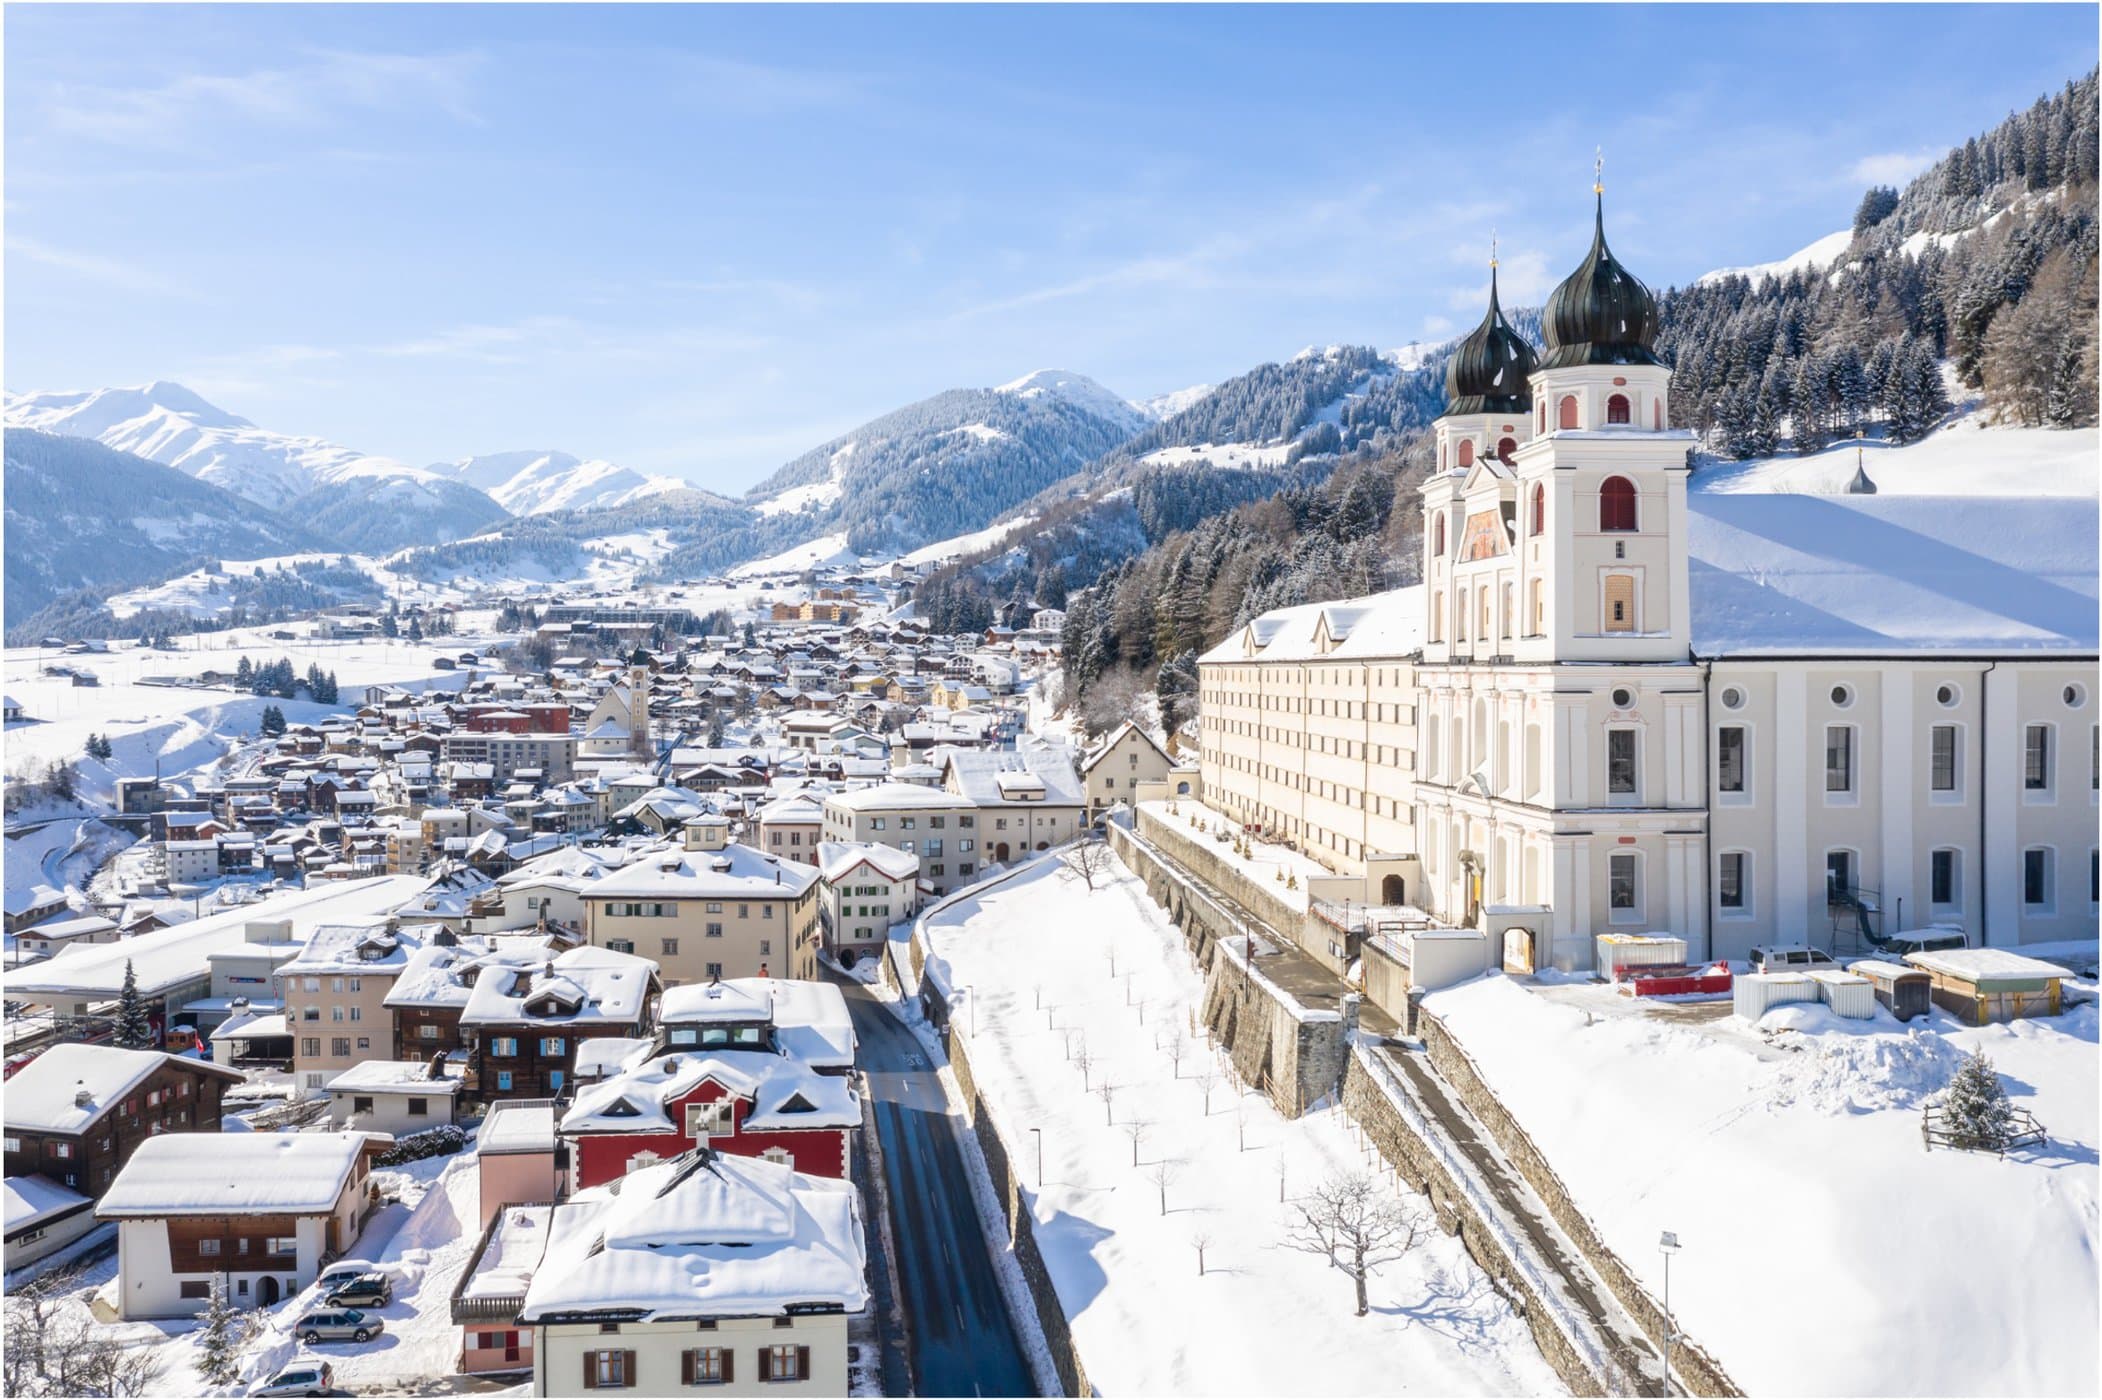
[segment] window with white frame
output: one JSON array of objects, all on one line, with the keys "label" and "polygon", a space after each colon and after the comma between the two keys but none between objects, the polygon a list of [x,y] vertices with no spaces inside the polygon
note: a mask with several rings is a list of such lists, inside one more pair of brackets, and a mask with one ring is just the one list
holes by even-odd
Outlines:
[{"label": "window with white frame", "polygon": [[1957,791],[1960,755],[1959,731],[1955,725],[1935,725],[1930,730],[1930,790],[1937,793],[1953,793]]},{"label": "window with white frame", "polygon": [[1825,791],[1829,794],[1852,794],[1855,788],[1854,728],[1847,725],[1829,725],[1826,730],[1825,759]]},{"label": "window with white frame", "polygon": [[2029,847],[2022,852],[2023,903],[2028,908],[2048,911],[2054,904],[2054,873],[2052,867],[2053,852],[2048,847]]},{"label": "window with white frame", "polygon": [[1960,853],[1952,848],[1941,848],[1930,851],[1929,870],[1929,894],[1930,904],[1937,907],[1950,908],[1961,904],[1961,870]]},{"label": "window with white frame", "polygon": [[2051,787],[2051,725],[2029,725],[2025,730],[2023,784],[2026,793],[2048,793]]},{"label": "window with white frame", "polygon": [[1613,919],[1617,922],[1633,921],[1641,917],[1640,858],[1635,852],[1615,852],[1609,857],[1608,870],[1609,905]]},{"label": "window with white frame", "polygon": [[1748,880],[1749,857],[1745,852],[1731,851],[1719,855],[1717,881],[1718,905],[1722,910],[1743,914],[1749,907]]}]

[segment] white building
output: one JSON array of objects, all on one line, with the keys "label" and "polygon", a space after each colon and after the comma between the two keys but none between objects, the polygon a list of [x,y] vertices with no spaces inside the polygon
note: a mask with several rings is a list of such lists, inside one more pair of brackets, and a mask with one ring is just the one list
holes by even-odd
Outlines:
[{"label": "white building", "polygon": [[615,1389],[666,1396],[704,1385],[720,1394],[848,1394],[847,1319],[866,1308],[865,1246],[858,1194],[851,1182],[803,1175],[774,1162],[701,1150],[577,1193],[555,1210],[546,1252],[532,1276],[517,1321],[535,1329],[533,1395],[546,1396]]},{"label": "white building", "polygon": [[1165,782],[1174,766],[1174,760],[1150,734],[1128,719],[1102,738],[1084,754],[1077,768],[1085,785],[1088,819],[1092,821],[1117,803],[1131,804],[1139,783]]},{"label": "white building", "polygon": [[463,1081],[455,1074],[434,1077],[432,1063],[418,1060],[370,1059],[336,1075],[327,1085],[330,1123],[334,1127],[376,1131],[403,1136],[454,1123]]},{"label": "white building", "polygon": [[1550,298],[1540,363],[1495,307],[1455,354],[1424,503],[1423,584],[1374,597],[1281,610],[1254,620],[1201,659],[1204,801],[1367,881],[1366,900],[1410,904],[1501,937],[1509,966],[1590,967],[1594,932],[1655,930],[1683,935],[1695,956],[1742,958],[1755,944],[1805,941],[1850,953],[1906,926],[1955,923],[1990,945],[2094,936],[2097,920],[2096,802],[2102,769],[2093,695],[2097,642],[2096,499],[1689,492],[1690,433],[1668,427],[1671,372],[1654,354],[1655,303],[1608,251],[1601,226],[1583,264]]},{"label": "white building", "polygon": [[818,849],[822,896],[822,918],[826,946],[835,956],[854,958],[879,952],[892,926],[910,919],[918,908],[918,856],[879,844],[825,842]]}]

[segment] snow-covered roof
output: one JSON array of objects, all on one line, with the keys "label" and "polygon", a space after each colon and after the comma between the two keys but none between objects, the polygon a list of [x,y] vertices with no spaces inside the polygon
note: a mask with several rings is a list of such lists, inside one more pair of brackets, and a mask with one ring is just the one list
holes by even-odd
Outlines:
[{"label": "snow-covered roof", "polygon": [[388,1134],[347,1131],[226,1134],[184,1133],[153,1137],[140,1144],[101,1200],[98,1217],[151,1217],[175,1214],[319,1214],[333,1210],[361,1155],[375,1144],[383,1148],[394,1141]]},{"label": "snow-covered roof", "polygon": [[681,1050],[651,1058],[604,1082],[581,1087],[560,1125],[564,1133],[669,1133],[679,1131],[667,1108],[710,1079],[733,1095],[752,1101],[743,1127],[757,1131],[857,1127],[861,1120],[860,1102],[848,1076],[822,1074],[795,1058],[763,1050]]},{"label": "snow-covered roof", "polygon": [[964,796],[917,784],[888,782],[871,786],[851,789],[827,796],[825,806],[848,812],[883,812],[897,810],[960,810],[971,808],[971,801]]},{"label": "snow-covered roof", "polygon": [[678,898],[731,899],[798,898],[818,877],[814,868],[799,862],[784,862],[739,843],[730,843],[718,850],[689,850],[675,844],[653,847],[623,870],[607,875],[591,890],[594,898],[612,900],[627,898]]},{"label": "snow-covered roof", "polygon": [[40,1175],[8,1176],[0,1186],[0,1201],[4,1201],[4,1229],[8,1235],[92,1204],[91,1200]]},{"label": "snow-covered roof", "polygon": [[554,1107],[549,1102],[498,1102],[491,1105],[477,1136],[477,1150],[484,1155],[510,1153],[554,1152],[557,1140],[557,1125]]},{"label": "snow-covered roof", "polygon": [[1694,649],[1699,655],[1950,653],[2053,651],[2095,652],[2098,647],[2098,510],[2095,498],[1876,496],[1693,492],[1687,497]]},{"label": "snow-covered roof", "polygon": [[698,1023],[772,1021],[773,1015],[772,980],[750,978],[687,984],[667,989],[660,1002],[660,1019],[667,1022]]},{"label": "snow-covered roof", "polygon": [[831,1307],[854,1313],[866,1306],[864,1237],[856,1190],[849,1182],[810,1177],[763,1159],[726,1156],[702,1150],[585,1191],[557,1209],[548,1249],[528,1289],[518,1320],[530,1324],[561,1316],[614,1313],[643,1319],[781,1315],[794,1307]]},{"label": "snow-covered roof", "polygon": [[503,1206],[486,1243],[458,1293],[461,1299],[523,1297],[545,1252],[555,1206],[543,1204]]},{"label": "snow-covered roof", "polygon": [[493,965],[477,977],[461,1015],[461,1025],[510,1024],[576,1025],[581,1024],[638,1024],[644,1016],[647,999],[655,983],[656,964],[645,958],[586,945],[531,965]]},{"label": "snow-covered roof", "polygon": [[[57,1134],[77,1134],[86,1130],[154,1072],[171,1063],[238,1083],[245,1078],[238,1072],[193,1058],[173,1056],[161,1052],[76,1043],[60,1043],[43,1052],[7,1080],[4,1101],[5,1124],[8,1129]],[[87,1103],[77,1100],[85,1092]]]},{"label": "snow-covered roof", "polygon": [[427,882],[419,876],[385,876],[369,879],[324,882],[320,887],[281,895],[112,943],[75,945],[49,960],[10,972],[5,979],[6,997],[44,1000],[56,997],[111,999],[121,990],[127,961],[134,967],[140,994],[153,997],[202,976],[209,953],[243,944],[250,923],[289,920],[294,938],[303,942],[319,925],[390,912],[419,893]]},{"label": "snow-covered roof", "polygon": [[2061,966],[2024,955],[2007,948],[1958,948],[1912,952],[1904,957],[1907,962],[1926,970],[1973,981],[2059,979],[2066,977],[2066,970]]},{"label": "snow-covered roof", "polygon": [[828,882],[838,882],[858,866],[871,866],[880,874],[892,880],[906,880],[916,877],[919,867],[918,855],[880,844],[845,842],[821,842],[817,852],[821,877]]},{"label": "snow-covered roof", "polygon": [[300,953],[277,969],[284,975],[392,975],[405,967],[419,939],[385,929],[385,917],[376,916],[355,922],[323,925],[313,931]]},{"label": "snow-covered roof", "polygon": [[1065,746],[1041,741],[1025,735],[1018,739],[1014,750],[1009,752],[950,747],[939,748],[932,756],[945,764],[951,788],[978,805],[1001,805],[1040,788],[1044,795],[1030,805],[1082,805],[1085,800],[1083,786]]},{"label": "snow-covered roof", "polygon": [[368,1060],[359,1063],[331,1078],[325,1087],[332,1093],[350,1092],[447,1095],[457,1094],[463,1086],[462,1081],[455,1077],[432,1079],[428,1062],[415,1060]]}]

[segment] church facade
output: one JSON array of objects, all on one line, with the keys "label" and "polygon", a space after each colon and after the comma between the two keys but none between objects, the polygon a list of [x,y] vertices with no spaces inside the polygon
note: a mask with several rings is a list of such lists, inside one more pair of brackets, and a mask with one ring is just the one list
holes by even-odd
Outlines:
[{"label": "church facade", "polygon": [[1601,204],[1590,253],[1547,301],[1539,354],[1491,307],[1448,366],[1448,411],[1436,422],[1436,470],[1423,487],[1422,583],[1369,598],[1280,610],[1254,620],[1201,659],[1200,723],[1205,803],[1346,873],[1367,875],[1366,897],[1504,937],[1516,964],[1588,969],[1595,933],[1660,931],[1686,937],[1690,956],[1743,958],[1757,944],[1808,942],[1840,953],[1873,952],[1872,938],[1931,925],[1962,926],[1978,944],[2006,945],[2095,936],[2102,882],[2095,840],[2102,751],[2095,707],[2095,500],[1736,494],[1690,491],[1693,433],[1670,427],[1671,370],[1655,352],[1656,301],[1607,247]]}]

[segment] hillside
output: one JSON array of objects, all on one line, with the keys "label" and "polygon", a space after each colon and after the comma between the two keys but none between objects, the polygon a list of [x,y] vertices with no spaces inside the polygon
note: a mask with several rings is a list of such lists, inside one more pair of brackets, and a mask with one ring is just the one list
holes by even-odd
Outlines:
[{"label": "hillside", "polygon": [[896,410],[804,453],[749,492],[746,500],[762,517],[798,516],[805,538],[840,531],[858,552],[902,551],[982,528],[1044,488],[1077,472],[1141,430],[1146,420],[1142,411],[1084,377],[1063,371],[1041,371],[996,389],[954,389]]},{"label": "hillside", "polygon": [[13,427],[5,435],[5,623],[10,630],[68,594],[81,590],[101,591],[158,582],[202,557],[256,557],[319,548],[317,534],[222,488],[169,467],[84,439]]}]

